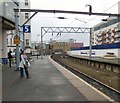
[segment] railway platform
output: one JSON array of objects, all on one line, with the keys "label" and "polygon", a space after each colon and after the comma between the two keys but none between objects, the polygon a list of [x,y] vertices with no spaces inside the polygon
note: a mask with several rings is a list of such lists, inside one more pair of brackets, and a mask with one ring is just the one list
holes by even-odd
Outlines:
[{"label": "railway platform", "polygon": [[120,58],[108,58],[98,57],[94,57],[90,58],[87,56],[74,55],[70,55],[70,56],[80,58],[86,59],[99,62],[111,63],[112,64],[120,65]]},{"label": "railway platform", "polygon": [[92,57],[90,58],[86,56],[74,55],[69,55],[70,57],[80,61],[80,63],[85,64],[83,65],[88,65],[92,67],[103,69],[108,71],[112,71],[111,72],[119,74],[120,72],[120,58],[108,58],[96,57]]},{"label": "railway platform", "polygon": [[17,103],[20,101],[63,101],[101,101],[106,103],[113,102],[111,103],[115,102],[110,98],[104,94],[94,88],[84,81],[73,74],[57,63],[53,61],[50,57],[46,56],[42,59],[40,58],[36,59],[36,57],[32,59],[34,60],[31,65],[31,67],[29,70],[30,74],[32,78],[26,79],[28,78],[20,78],[19,75],[19,71],[14,71],[15,67],[10,68],[7,66],[3,66],[2,71],[3,78],[2,79],[3,82],[2,87],[3,85],[2,92],[2,99],[3,103],[5,102],[3,101],[16,101],[16,103]]}]

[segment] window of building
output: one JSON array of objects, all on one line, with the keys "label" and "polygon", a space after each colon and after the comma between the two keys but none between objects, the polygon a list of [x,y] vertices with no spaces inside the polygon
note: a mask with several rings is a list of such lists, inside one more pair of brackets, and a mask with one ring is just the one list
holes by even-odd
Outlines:
[{"label": "window of building", "polygon": [[26,39],[26,46],[29,46],[29,39]]},{"label": "window of building", "polygon": [[7,39],[7,46],[8,44],[8,37]]},{"label": "window of building", "polygon": [[29,18],[29,14],[27,13],[25,13],[25,19],[28,19]]},{"label": "window of building", "polygon": [[119,39],[120,38],[115,38],[115,41],[118,41]]},{"label": "window of building", "polygon": [[12,45],[12,38],[10,38],[10,45]]},{"label": "window of building", "polygon": [[28,6],[28,0],[25,0],[25,6]]}]

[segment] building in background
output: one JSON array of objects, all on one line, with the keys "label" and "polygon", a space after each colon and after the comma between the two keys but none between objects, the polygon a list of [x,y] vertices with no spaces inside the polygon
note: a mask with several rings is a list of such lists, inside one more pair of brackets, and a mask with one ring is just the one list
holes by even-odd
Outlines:
[{"label": "building in background", "polygon": [[[21,30],[20,36],[21,34],[21,41],[23,41],[23,40],[23,37],[25,41],[24,41],[26,52],[29,53],[31,52],[31,33],[24,33],[23,35],[23,28],[21,28],[20,32]],[[31,13],[29,12],[20,12],[19,15],[20,16],[19,21],[19,25],[23,25],[28,19],[29,17],[30,19]],[[30,0],[20,0],[20,8],[23,9],[30,9]],[[31,21],[29,21],[24,25],[30,25],[31,27]],[[23,44],[22,45],[23,42],[21,43],[21,48]]]},{"label": "building in background", "polygon": [[16,50],[16,44],[14,44],[14,37],[16,33],[15,34],[15,30],[9,30],[5,33],[7,33],[7,48],[8,52],[10,50],[13,52],[17,51]]},{"label": "building in background", "polygon": [[[93,31],[92,36],[92,45],[97,45],[108,44],[112,44],[119,43],[120,41],[120,17],[110,17],[106,19],[107,20],[96,25],[91,29],[93,30],[92,33]],[[120,2],[118,2],[118,15],[120,12]]]},{"label": "building in background", "polygon": [[92,45],[97,45],[108,44],[112,44],[120,42],[120,19],[113,17],[115,18],[111,17],[107,19],[107,21],[100,23],[97,25],[93,27],[92,43]]},{"label": "building in background", "polygon": [[82,47],[83,47],[83,43],[69,42],[54,42],[50,44],[51,47],[49,48],[52,49],[53,53],[57,52],[66,53],[68,53],[66,52],[74,49],[78,50],[76,49],[78,49]]},{"label": "building in background", "polygon": [[[23,27],[21,27],[25,22],[26,21],[27,21],[30,16],[30,13],[23,12],[19,12],[18,14],[19,16],[18,20],[19,18],[19,34],[21,43],[20,44],[20,49],[21,49],[25,48],[23,46],[23,37],[24,39],[24,45],[27,53],[30,53],[31,51],[31,33],[24,33],[23,35]],[[10,50],[15,51],[16,49],[16,44],[14,44],[14,40],[15,32],[14,30],[10,31],[7,31],[8,37],[7,35],[7,40],[8,50]],[[30,0],[19,0],[19,8],[22,9],[30,9]],[[29,22],[24,25],[31,25],[31,21],[29,21]]]},{"label": "building in background", "polygon": [[[14,30],[15,28],[15,20],[14,13],[13,9],[16,8],[16,4],[11,0],[12,1],[8,0],[0,0],[0,60],[4,63],[6,64],[7,62],[7,54],[8,50],[7,45],[7,35],[8,37],[7,32],[10,30]],[[16,2],[18,2],[18,0],[13,0]]]},{"label": "building in background", "polygon": [[80,48],[84,46],[84,44],[83,43],[79,43],[75,42],[77,43],[69,43],[70,47],[71,50]]},{"label": "building in background", "polygon": [[68,51],[69,49],[70,51],[70,45],[66,42],[55,42],[50,45],[50,50],[51,48],[53,53],[59,52],[64,53]]}]

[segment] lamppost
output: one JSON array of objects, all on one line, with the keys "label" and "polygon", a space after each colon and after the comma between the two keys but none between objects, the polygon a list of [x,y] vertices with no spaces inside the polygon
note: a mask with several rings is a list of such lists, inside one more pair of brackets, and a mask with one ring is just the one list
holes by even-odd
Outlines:
[{"label": "lamppost", "polygon": [[39,41],[38,37],[40,36],[38,33],[37,38],[37,58],[38,60],[39,50],[39,44],[40,46],[38,39]]},{"label": "lamppost", "polygon": [[42,26],[41,28],[41,46],[40,44],[41,48],[40,47],[41,51],[41,59],[43,59],[43,37],[44,35],[42,33]]},{"label": "lamppost", "polygon": [[39,44],[39,38],[38,38],[40,35],[39,34],[37,35],[37,44]]}]

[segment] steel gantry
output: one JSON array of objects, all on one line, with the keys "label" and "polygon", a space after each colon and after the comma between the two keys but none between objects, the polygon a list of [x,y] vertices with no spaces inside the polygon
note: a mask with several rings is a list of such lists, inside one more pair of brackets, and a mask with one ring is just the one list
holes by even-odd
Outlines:
[{"label": "steel gantry", "polygon": [[42,34],[51,33],[88,33],[91,31],[89,30],[90,28],[74,27],[41,27],[43,32],[45,32]]},{"label": "steel gantry", "polygon": [[90,49],[89,47],[90,50],[90,52],[89,55],[90,53],[89,57],[91,58],[91,54],[92,46],[91,42],[92,44],[91,39],[92,32],[90,31],[92,31],[91,28],[87,28],[75,27],[41,27],[41,58],[43,58],[43,36],[48,33],[52,33],[53,36],[53,33],[57,33],[57,37],[59,33],[61,36],[61,33],[86,33],[90,34],[90,41],[89,45]]}]

